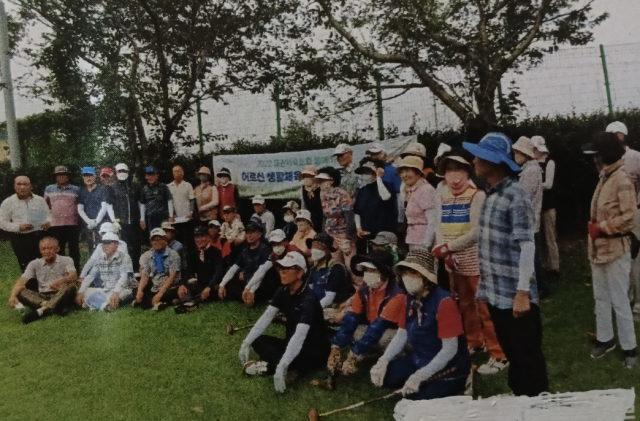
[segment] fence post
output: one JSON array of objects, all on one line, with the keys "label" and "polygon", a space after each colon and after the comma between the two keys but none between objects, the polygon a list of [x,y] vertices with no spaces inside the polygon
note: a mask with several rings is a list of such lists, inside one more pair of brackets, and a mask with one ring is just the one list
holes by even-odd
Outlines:
[{"label": "fence post", "polygon": [[11,169],[15,169],[20,168],[22,164],[22,155],[20,145],[18,138],[18,131],[15,113],[13,82],[12,82],[9,45],[9,33],[6,13],[5,11],[4,2],[0,0],[0,65],[2,80],[4,84],[4,95],[6,122],[9,147]]},{"label": "fence post", "polygon": [[384,130],[384,123],[382,101],[381,76],[378,70],[374,70],[374,75],[376,82],[376,100],[377,110],[378,130],[378,134],[379,140],[383,141],[385,137]]},{"label": "fence post", "polygon": [[610,89],[610,84],[608,75],[606,59],[605,52],[604,48],[602,44],[599,45],[600,51],[600,55],[602,62],[607,98],[609,114],[613,116],[613,108]]},{"label": "fence post", "polygon": [[279,85],[276,84],[274,87],[274,100],[276,108],[277,138],[279,141],[282,140],[281,123],[281,107],[280,98]]},{"label": "fence post", "polygon": [[199,97],[196,102],[197,110],[198,133],[199,139],[199,150],[200,156],[204,156],[204,146],[203,137],[202,122],[202,118],[201,113],[202,115],[201,104]]}]

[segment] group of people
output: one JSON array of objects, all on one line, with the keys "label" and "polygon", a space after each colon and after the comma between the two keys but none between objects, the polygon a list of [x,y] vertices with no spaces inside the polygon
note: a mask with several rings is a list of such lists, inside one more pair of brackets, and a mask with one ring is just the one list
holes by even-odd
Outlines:
[{"label": "group of people", "polygon": [[[0,204],[0,228],[11,233],[11,242],[23,274],[13,288],[8,305],[30,307],[23,320],[26,324],[53,313],[66,314],[74,302],[87,309],[111,311],[132,300],[134,308],[161,310],[172,305],[178,314],[193,311],[206,302],[235,299],[248,306],[269,303],[243,342],[238,355],[245,375],[273,375],[275,388],[282,393],[296,373],[326,367],[332,376],[355,374],[364,359],[375,359],[370,378],[376,386],[400,389],[410,399],[430,399],[464,393],[472,379],[470,355],[488,352],[489,360],[476,371],[487,376],[509,367],[508,384],[515,395],[534,396],[549,389],[543,346],[539,298],[549,293],[548,281],[559,277],[559,261],[555,230],[555,204],[553,196],[555,165],[541,136],[521,137],[515,144],[503,133],[491,132],[477,144],[463,142],[461,149],[442,144],[429,169],[424,145],[410,143],[399,157],[389,157],[381,144],[371,144],[364,158],[356,165],[351,147],[340,143],[334,152],[338,167],[305,167],[301,172],[300,200],[287,201],[276,218],[261,195],[252,197],[254,213],[247,222],[240,218],[238,192],[227,169],[218,170],[215,185],[210,168],[200,168],[197,188],[185,181],[182,167],[173,167],[173,183],[162,184],[153,165],[146,168],[146,186],[131,182],[126,163],[107,168],[99,170],[102,183],[97,184],[95,168],[82,168],[83,188],[70,185],[68,168],[56,167],[56,183],[47,187],[43,198],[32,193],[30,181],[25,175],[15,178],[15,194]],[[593,270],[597,328],[592,357],[598,358],[615,348],[611,312],[614,308],[626,367],[633,368],[637,359],[630,297],[640,309],[638,282],[630,295],[630,279],[640,277],[640,269],[631,264],[632,234],[639,214],[640,154],[625,147],[626,127],[617,121],[586,146],[602,176],[592,204],[589,226],[589,255]],[[78,244],[82,232],[92,254],[80,272]],[[263,334],[274,319],[286,325],[284,339]],[[141,233],[148,234],[150,249],[141,254]],[[251,360],[251,348],[259,358]]]}]

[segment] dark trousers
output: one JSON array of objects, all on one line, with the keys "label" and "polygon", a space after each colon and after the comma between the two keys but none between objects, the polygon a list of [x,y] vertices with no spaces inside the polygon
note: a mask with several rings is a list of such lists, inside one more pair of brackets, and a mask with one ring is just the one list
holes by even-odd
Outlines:
[{"label": "dark trousers", "polygon": [[[417,393],[407,396],[407,399],[419,400],[435,399],[458,395],[464,393],[466,380],[469,374],[469,369],[464,372],[455,372],[439,378],[422,382]],[[410,354],[391,361],[388,366],[383,383],[384,387],[397,390],[403,387],[408,378],[416,372],[419,368],[414,363]]]},{"label": "dark trousers", "polygon": [[[143,297],[141,302],[136,306],[145,310],[153,308],[153,304],[152,301],[157,292],[151,292],[152,284],[150,279],[143,292]],[[177,295],[178,286],[173,286],[165,293],[160,301],[168,305],[172,305],[174,300],[178,299],[178,293]],[[135,292],[134,299],[137,297],[138,287]]]},{"label": "dark trousers", "polygon": [[[261,360],[268,363],[267,374],[274,374],[277,366],[285,352],[288,342],[287,340],[266,335],[262,335],[253,342],[252,347]],[[292,362],[289,367],[290,370],[295,370],[301,373],[312,370],[322,368],[326,366],[330,350],[329,342],[326,347],[315,347],[303,345],[302,349],[298,355]]]},{"label": "dark trousers", "polygon": [[193,232],[195,226],[192,220],[180,223],[175,223],[174,226],[176,233],[176,240],[180,242],[185,248],[185,250],[192,251],[195,247]]},{"label": "dark trousers", "polygon": [[28,263],[40,257],[39,244],[40,239],[44,237],[41,231],[24,234],[19,234],[15,233],[11,235],[10,241],[21,271],[23,274],[28,264]]},{"label": "dark trousers", "polygon": [[[256,291],[254,301],[257,303],[265,302],[273,298],[273,296],[278,288],[281,284],[279,275],[273,267],[266,273],[260,286]],[[233,300],[242,301],[242,295],[249,279],[245,277],[245,281],[240,281],[238,278],[239,271],[225,287],[226,293],[226,300]]]},{"label": "dark trousers", "polygon": [[17,297],[22,304],[34,310],[40,309],[45,302],[49,311],[58,312],[63,309],[72,305],[76,294],[76,285],[67,285],[59,290],[45,293],[40,293],[26,288],[21,291],[20,292]]},{"label": "dark trousers", "polygon": [[83,238],[87,245],[89,249],[89,254],[92,254],[95,249],[99,243],[101,239],[99,232],[99,226],[91,230],[85,225],[82,229],[82,234]]},{"label": "dark trousers", "polygon": [[136,223],[134,224],[121,224],[121,236],[122,240],[127,244],[129,254],[131,258],[133,266],[134,273],[137,273],[139,269],[139,265],[141,244],[141,229],[140,224]]},{"label": "dark trousers", "polygon": [[542,331],[540,307],[531,303],[531,310],[526,314],[516,319],[513,315],[513,309],[502,309],[489,305],[488,306],[498,340],[509,362],[508,384],[515,395],[537,396],[542,392],[548,391],[548,381],[546,363],[542,350]]},{"label": "dark trousers", "polygon": [[146,215],[146,226],[147,234],[149,234],[153,229],[161,227],[162,222],[168,221],[168,216],[161,214],[156,215],[152,214],[153,215]]},{"label": "dark trousers", "polygon": [[550,293],[549,286],[547,282],[546,277],[541,261],[540,257],[538,253],[536,253],[534,259],[534,265],[535,277],[538,290],[541,295],[546,296]]},{"label": "dark trousers", "polygon": [[[52,227],[48,230],[48,234],[52,236],[58,240],[61,255],[66,255],[72,258],[74,262],[74,265],[78,274],[80,273],[80,256],[79,245],[80,229],[78,225],[71,225],[67,226],[58,226]],[[64,251],[68,245],[68,254]]]}]

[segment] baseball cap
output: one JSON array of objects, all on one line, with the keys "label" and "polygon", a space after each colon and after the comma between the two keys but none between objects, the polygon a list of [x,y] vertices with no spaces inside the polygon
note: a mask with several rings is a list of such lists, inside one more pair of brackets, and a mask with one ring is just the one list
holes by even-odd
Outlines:
[{"label": "baseball cap", "polygon": [[380,231],[372,241],[371,239],[371,243],[378,245],[385,245],[390,244],[397,245],[398,241],[397,237],[394,233],[386,231],[382,231],[381,233]]},{"label": "baseball cap", "polygon": [[548,153],[549,151],[547,147],[546,146],[546,142],[543,136],[533,136],[532,135],[531,140],[534,146],[539,152],[544,153]]},{"label": "baseball cap", "polygon": [[54,175],[65,174],[70,174],[70,172],[66,166],[56,166],[53,173]]},{"label": "baseball cap", "polygon": [[352,151],[351,147],[349,145],[342,143],[336,147],[334,151],[333,156],[341,155]]},{"label": "baseball cap", "polygon": [[374,143],[370,145],[366,152],[368,154],[377,154],[382,152],[386,152],[383,146],[379,143]]},{"label": "baseball cap", "polygon": [[261,195],[255,195],[252,200],[252,204],[265,204],[265,198]]},{"label": "baseball cap", "polygon": [[490,132],[482,138],[478,144],[463,142],[462,147],[478,158],[497,164],[506,163],[510,169],[518,173],[522,169],[511,159],[512,146],[512,142],[510,138],[504,134],[499,132]]},{"label": "baseball cap", "polygon": [[150,235],[150,239],[156,236],[159,236],[166,237],[166,232],[161,228],[155,228],[151,231]]},{"label": "baseball cap", "polygon": [[297,202],[292,200],[293,201],[289,201],[282,207],[283,211],[285,211],[289,210],[295,213],[299,210],[300,207]]},{"label": "baseball cap", "polygon": [[283,230],[279,229],[275,229],[277,230],[273,230],[268,236],[268,239],[269,243],[279,243],[285,240],[286,240],[286,235]]},{"label": "baseball cap", "polygon": [[99,173],[101,176],[105,174],[112,176],[114,173],[112,169],[108,167],[103,167],[100,171]]},{"label": "baseball cap", "polygon": [[619,121],[618,121],[610,123],[607,127],[606,126],[606,132],[615,133],[623,133],[625,136],[628,135],[628,130],[625,124]]},{"label": "baseball cap", "polygon": [[82,175],[96,175],[96,171],[94,167],[83,167],[81,170]]},{"label": "baseball cap", "polygon": [[212,226],[212,225],[214,226],[221,227],[221,223],[217,220],[213,219],[214,220],[209,221],[208,226]]},{"label": "baseball cap", "polygon": [[278,260],[275,264],[278,266],[285,268],[298,267],[306,271],[307,267],[305,259],[301,253],[295,251],[291,251],[284,256],[281,260]]},{"label": "baseball cap", "polygon": [[237,208],[235,206],[229,205],[225,205],[223,209],[223,213],[232,212],[237,212]]},{"label": "baseball cap", "polygon": [[363,163],[362,163],[360,167],[358,167],[355,171],[356,174],[360,174],[371,173],[376,174],[377,170],[376,164],[373,161],[369,160]]},{"label": "baseball cap", "polygon": [[109,222],[106,222],[102,223],[99,230],[99,234],[107,233],[110,232],[114,232],[115,229],[113,223]]},{"label": "baseball cap", "polygon": [[104,234],[101,239],[101,243],[110,242],[118,242],[120,241],[118,237],[115,233],[111,232],[108,232]]},{"label": "baseball cap", "polygon": [[168,221],[164,221],[163,223],[162,221],[161,228],[164,230],[175,230],[175,228],[172,222]]},{"label": "baseball cap", "polygon": [[202,226],[197,226],[194,230],[193,232],[194,236],[205,236],[209,235],[207,228],[206,228]]},{"label": "baseball cap", "polygon": [[116,165],[115,170],[118,171],[122,170],[129,171],[129,167],[124,163],[120,163]]},{"label": "baseball cap", "polygon": [[251,220],[247,224],[245,228],[245,232],[259,232],[264,233],[264,227],[259,223],[255,221]]},{"label": "baseball cap", "polygon": [[145,174],[156,174],[158,173],[157,169],[153,166],[147,166],[145,169]]}]

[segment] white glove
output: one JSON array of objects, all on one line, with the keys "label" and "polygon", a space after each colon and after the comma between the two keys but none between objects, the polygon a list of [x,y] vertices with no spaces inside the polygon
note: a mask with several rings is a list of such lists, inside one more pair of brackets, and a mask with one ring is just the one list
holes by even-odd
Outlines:
[{"label": "white glove", "polygon": [[340,244],[340,248],[343,253],[347,255],[349,255],[351,252],[351,246],[350,241],[346,240]]},{"label": "white glove", "polygon": [[244,342],[243,342],[240,348],[238,356],[242,365],[244,366],[247,362],[249,359],[250,349],[250,345]]},{"label": "white glove", "polygon": [[380,358],[377,362],[371,369],[370,374],[372,383],[377,387],[381,387],[386,374],[387,369],[389,362],[386,358]]},{"label": "white glove", "polygon": [[402,393],[403,397],[417,393],[419,389],[421,383],[421,379],[414,373],[405,383],[402,389]]},{"label": "white glove", "polygon": [[274,377],[274,386],[276,391],[280,393],[281,393],[285,392],[286,388],[286,383],[285,379],[286,373],[286,367],[282,366],[283,365],[278,365],[275,372]]},{"label": "white glove", "polygon": [[97,225],[97,221],[94,219],[91,219],[87,225],[87,227],[89,230],[93,230]]}]

